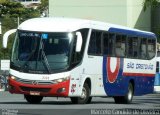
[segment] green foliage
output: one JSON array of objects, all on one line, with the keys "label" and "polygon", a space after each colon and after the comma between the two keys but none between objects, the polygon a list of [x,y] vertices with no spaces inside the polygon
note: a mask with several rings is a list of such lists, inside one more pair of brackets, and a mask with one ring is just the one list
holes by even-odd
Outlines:
[{"label": "green foliage", "polygon": [[[144,5],[143,3],[144,7],[144,10],[145,12],[148,7],[155,8],[159,6],[160,2],[160,0],[144,0]],[[160,29],[156,29],[155,31],[154,29],[154,32],[157,36],[157,41],[160,42]]]},{"label": "green foliage", "polygon": [[40,17],[41,13],[44,9],[45,11],[48,6],[48,0],[42,0],[41,2],[42,4],[36,9],[30,8],[26,8],[21,4],[18,2],[12,2],[9,0],[0,0],[0,19],[2,26],[2,35],[0,35],[0,59],[6,58],[5,59],[10,57],[12,45],[14,40],[14,35],[11,35],[9,39],[8,46],[8,48],[7,49],[3,49],[2,46],[2,37],[5,32],[11,29],[17,28],[18,24],[18,20],[19,18],[19,23],[21,23],[26,20],[31,18]]},{"label": "green foliage", "polygon": [[156,8],[159,3],[158,1],[160,0],[144,0],[144,5],[143,3],[144,7],[144,10],[145,12],[148,7],[153,7],[154,8],[155,6]]},{"label": "green foliage", "polygon": [[[15,18],[11,17],[8,15],[7,15],[4,17],[3,18],[1,21],[2,25],[2,31],[3,29],[2,34],[2,35],[7,31],[9,30],[17,27],[17,20]],[[6,49],[2,48],[2,37],[1,35],[0,42],[0,59],[4,58],[7,59],[5,58],[9,59],[12,45],[13,41],[13,35],[9,37],[12,39],[9,39],[8,46],[8,48]]]},{"label": "green foliage", "polygon": [[49,4],[49,0],[41,0],[41,3],[39,7],[38,8],[41,12],[47,9]]},{"label": "green foliage", "polygon": [[10,15],[12,17],[22,16],[25,10],[23,6],[18,2],[11,2],[7,1],[2,3],[1,2],[0,9],[0,17],[4,17],[6,15]]}]

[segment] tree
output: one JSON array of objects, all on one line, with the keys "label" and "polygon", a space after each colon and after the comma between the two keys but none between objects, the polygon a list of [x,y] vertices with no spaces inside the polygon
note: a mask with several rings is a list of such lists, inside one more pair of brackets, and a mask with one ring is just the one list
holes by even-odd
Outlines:
[{"label": "tree", "polygon": [[42,16],[46,17],[48,14],[49,0],[41,0],[41,4],[39,5],[38,9],[40,12]]},{"label": "tree", "polygon": [[0,0],[0,19],[2,26],[2,34],[0,37],[0,59],[5,58],[9,58],[10,56],[11,49],[13,42],[13,35],[12,37],[11,35],[12,39],[9,39],[8,46],[8,48],[7,49],[3,49],[2,46],[2,36],[5,32],[11,29],[16,28],[17,28],[18,24],[18,20],[19,18],[20,23],[26,20],[31,18],[40,17],[40,11],[37,9],[30,8],[26,8],[21,4],[18,2],[10,2],[10,0]]},{"label": "tree", "polygon": [[144,0],[144,12],[147,8],[148,7],[153,7],[153,8],[158,6],[159,2],[159,0]]}]

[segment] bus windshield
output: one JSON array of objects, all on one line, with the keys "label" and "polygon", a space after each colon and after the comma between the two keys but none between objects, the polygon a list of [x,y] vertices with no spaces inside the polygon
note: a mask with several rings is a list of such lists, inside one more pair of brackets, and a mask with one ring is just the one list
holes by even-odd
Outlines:
[{"label": "bus windshield", "polygon": [[69,33],[48,33],[38,32],[20,31],[20,29],[17,33],[13,47],[11,61],[11,68],[18,69],[21,71],[31,73],[52,73],[57,71],[59,71],[57,72],[66,70],[69,66],[69,57],[71,46],[73,36],[74,38],[73,34]]}]

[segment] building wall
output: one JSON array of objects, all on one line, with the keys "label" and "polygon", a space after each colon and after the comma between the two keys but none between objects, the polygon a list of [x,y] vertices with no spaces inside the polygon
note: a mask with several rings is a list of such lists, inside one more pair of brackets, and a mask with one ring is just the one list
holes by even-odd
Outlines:
[{"label": "building wall", "polygon": [[89,19],[107,22],[117,24],[126,26],[130,27],[135,28],[146,30],[150,30],[150,9],[149,9],[145,12],[143,12],[143,1],[145,0],[49,0],[49,16],[51,17],[55,16],[66,17],[73,17],[80,18]]},{"label": "building wall", "polygon": [[[160,3],[157,7],[152,9],[152,31],[156,33],[158,36],[159,38],[160,36]],[[159,41],[160,41],[160,40],[159,39]]]},{"label": "building wall", "polygon": [[151,10],[152,9],[148,8],[147,9],[145,12],[143,8],[143,4],[144,0],[128,0],[127,3],[128,3],[127,6],[128,10],[127,11],[128,17],[127,15],[127,20],[128,24],[127,22],[128,25],[126,26],[139,29],[143,30],[147,30],[150,31],[151,29]]},{"label": "building wall", "polygon": [[[127,23],[125,19],[127,18],[127,14],[126,9],[127,11],[126,4],[126,0],[55,0],[51,1],[51,0],[49,2],[49,15],[52,16],[58,16],[71,17],[75,17],[80,18],[97,20],[102,21],[119,24],[124,25],[128,24]],[[123,17],[124,19],[121,18]]]}]

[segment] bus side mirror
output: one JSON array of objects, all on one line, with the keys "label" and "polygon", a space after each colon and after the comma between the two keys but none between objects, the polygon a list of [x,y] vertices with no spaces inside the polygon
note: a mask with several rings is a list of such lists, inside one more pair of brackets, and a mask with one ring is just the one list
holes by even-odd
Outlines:
[{"label": "bus side mirror", "polygon": [[76,46],[76,52],[80,52],[81,51],[82,43],[82,37],[81,32],[76,32],[77,39]]},{"label": "bus side mirror", "polygon": [[8,37],[12,34],[16,32],[17,29],[12,29],[8,31],[3,35],[3,48],[7,48]]}]

